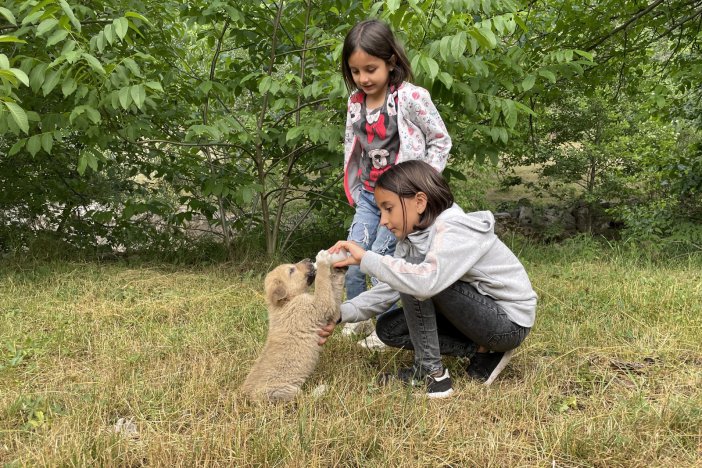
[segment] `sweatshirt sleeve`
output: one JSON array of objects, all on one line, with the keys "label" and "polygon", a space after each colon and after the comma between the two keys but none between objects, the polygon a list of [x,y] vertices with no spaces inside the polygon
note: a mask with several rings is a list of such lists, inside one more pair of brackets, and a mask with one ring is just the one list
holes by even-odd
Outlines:
[{"label": "sweatshirt sleeve", "polygon": [[412,264],[401,258],[385,256],[369,251],[364,255],[360,266],[362,271],[373,276],[386,283],[393,289],[401,293],[409,294],[420,300],[425,300],[439,293],[463,277],[483,255],[490,250],[497,238],[490,228],[482,230],[480,226],[476,229],[461,223],[437,220],[434,238],[422,263]]},{"label": "sweatshirt sleeve", "polygon": [[341,304],[341,322],[357,322],[365,320],[378,315],[386,311],[396,302],[400,299],[400,295],[385,283],[380,282],[370,289],[350,300],[346,301]]},{"label": "sweatshirt sleeve", "polygon": [[427,162],[439,172],[442,172],[447,163],[452,142],[445,125],[427,90],[421,87],[417,87],[412,93],[412,99],[409,100],[411,112],[408,113],[409,120],[421,130],[424,135],[426,143]]}]

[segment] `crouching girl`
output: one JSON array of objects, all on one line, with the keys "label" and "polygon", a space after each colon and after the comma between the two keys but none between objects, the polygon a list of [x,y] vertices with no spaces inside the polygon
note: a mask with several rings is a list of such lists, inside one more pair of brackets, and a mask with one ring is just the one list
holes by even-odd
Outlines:
[{"label": "crouching girl", "polygon": [[[339,241],[329,251],[334,254],[344,248],[351,255],[334,266],[359,265],[362,271],[380,280],[376,286],[341,305],[341,323],[362,321],[385,312],[399,299],[403,307],[379,316],[376,325],[378,337],[387,345],[414,351],[414,365],[395,374],[380,375],[382,385],[396,379],[408,385],[426,385],[427,396],[437,398],[449,396],[453,392],[451,379],[441,360],[441,354],[470,358],[467,375],[490,385],[508,363],[514,351],[524,340],[534,323],[537,298],[524,267],[510,249],[498,239],[494,232],[494,218],[490,212],[465,213],[456,203],[448,185],[439,173],[423,161],[413,160],[398,164],[381,175],[376,184],[375,197],[381,213],[380,223],[394,233],[398,240],[394,256],[384,256],[364,249],[353,242]],[[322,344],[335,326],[331,325],[320,331]]]}]

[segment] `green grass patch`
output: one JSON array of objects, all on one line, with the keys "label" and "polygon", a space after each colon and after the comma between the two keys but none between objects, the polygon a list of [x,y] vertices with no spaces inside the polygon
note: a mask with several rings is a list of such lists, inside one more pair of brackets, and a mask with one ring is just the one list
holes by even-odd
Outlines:
[{"label": "green grass patch", "polygon": [[[266,321],[260,274],[231,264],[202,266],[137,265],[41,261],[0,266],[0,466],[242,466],[699,466],[702,454],[702,261],[692,256],[651,260],[622,248],[578,240],[559,246],[515,245],[540,296],[537,324],[499,381],[488,389],[466,380],[463,361],[446,358],[458,394],[445,401],[428,401],[401,388],[379,388],[374,384],[377,373],[411,361],[407,352],[368,352],[336,334],[325,347],[319,367],[305,387],[305,395],[294,405],[260,405],[243,402],[236,393],[265,339]],[[114,427],[121,417],[131,421],[138,432],[133,436],[115,433]],[[323,383],[329,390],[316,398],[311,391]]]}]

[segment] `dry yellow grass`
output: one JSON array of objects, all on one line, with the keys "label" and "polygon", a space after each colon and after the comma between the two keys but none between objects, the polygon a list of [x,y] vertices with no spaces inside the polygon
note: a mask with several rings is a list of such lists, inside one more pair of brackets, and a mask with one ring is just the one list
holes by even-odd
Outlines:
[{"label": "dry yellow grass", "polygon": [[[336,334],[326,346],[319,367],[306,386],[306,394],[294,405],[254,405],[239,400],[236,391],[262,344],[266,327],[260,277],[244,278],[231,266],[189,268],[82,263],[39,263],[0,267],[0,466],[372,466],[700,466],[702,458],[702,261],[686,259],[659,264],[636,261],[618,249],[586,245],[528,248],[520,252],[541,299],[536,326],[506,372],[494,386],[486,389],[462,377],[463,362],[446,359],[458,393],[451,399],[430,402],[401,388],[378,388],[373,382],[379,370],[408,362],[412,357],[406,352],[369,353]],[[133,437],[113,432],[119,418],[131,419],[137,432]],[[316,398],[310,391],[323,383],[329,390]]]}]

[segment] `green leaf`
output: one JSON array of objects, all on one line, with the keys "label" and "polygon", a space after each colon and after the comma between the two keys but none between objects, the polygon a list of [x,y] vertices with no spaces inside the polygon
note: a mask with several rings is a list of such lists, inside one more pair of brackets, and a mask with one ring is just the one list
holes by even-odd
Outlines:
[{"label": "green leaf", "polygon": [[118,95],[120,104],[124,110],[128,109],[131,102],[130,91],[130,87],[126,87],[119,90]]},{"label": "green leaf", "polygon": [[594,58],[592,53],[586,51],[575,49],[574,52],[579,55],[585,58],[590,61],[593,61]]},{"label": "green leaf", "polygon": [[484,27],[471,29],[469,32],[470,35],[475,38],[482,47],[488,49],[493,49],[497,44],[497,40],[490,28]]},{"label": "green leaf", "polygon": [[522,18],[516,14],[515,14],[513,18],[517,25],[521,28],[524,33],[528,32],[528,28],[526,24]]},{"label": "green leaf", "polygon": [[453,82],[453,77],[449,74],[445,72],[440,72],[438,76],[439,80],[445,85],[447,89],[451,89]]},{"label": "green leaf", "polygon": [[417,53],[411,58],[411,62],[410,65],[412,70],[417,70],[418,65],[421,57],[422,57],[421,54]]},{"label": "green leaf", "polygon": [[391,13],[397,11],[402,3],[401,0],[386,0],[385,5],[386,3],[387,11]]},{"label": "green leaf", "polygon": [[88,105],[84,105],[85,112],[86,114],[91,121],[95,124],[99,123],[101,120],[101,116],[99,112],[99,111]]},{"label": "green leaf", "polygon": [[59,70],[52,70],[46,78],[42,86],[43,96],[47,96],[59,83],[61,78]]},{"label": "green leaf", "polygon": [[[107,24],[109,25],[106,25],[103,31],[104,38],[105,38],[111,46],[112,44],[113,46],[115,37],[114,36],[113,25],[111,24]],[[104,44],[103,42],[103,46],[104,48]]]},{"label": "green leaf", "polygon": [[[95,45],[100,53],[102,53],[104,49],[105,35],[104,29],[103,31],[100,31],[94,39],[95,41]],[[92,39],[91,41],[91,47],[92,45]]]},{"label": "green leaf", "polygon": [[89,167],[96,172],[98,168],[98,161],[92,149],[86,149],[81,152],[79,157],[79,161],[77,169],[80,175],[84,175],[86,168]]},{"label": "green leaf", "polygon": [[25,72],[20,69],[14,68],[10,68],[9,71],[14,74],[15,77],[24,84],[24,85],[29,87],[29,79]]},{"label": "green leaf", "polygon": [[469,113],[473,113],[477,111],[477,100],[473,91],[468,87],[464,92],[464,104]]},{"label": "green leaf", "polygon": [[18,105],[14,102],[6,101],[4,103],[14,120],[18,127],[26,134],[28,134],[29,127],[28,120],[27,116],[24,110]]},{"label": "green leaf", "polygon": [[46,33],[52,29],[58,24],[58,20],[54,18],[49,18],[42,21],[37,28],[36,32],[36,36],[41,36]]},{"label": "green leaf", "polygon": [[13,25],[17,25],[15,17],[12,12],[8,9],[4,7],[0,7],[0,13],[7,21]]},{"label": "green leaf", "polygon": [[500,127],[499,130],[499,137],[501,141],[505,144],[507,144],[508,140],[508,133],[506,128],[502,127]]},{"label": "green leaf", "polygon": [[479,29],[471,29],[469,32],[470,35],[477,40],[478,43],[484,48],[490,48],[490,44],[489,42],[482,34]]},{"label": "green leaf", "polygon": [[0,54],[0,69],[9,69],[10,67],[10,65],[8,57],[4,54]]},{"label": "green leaf", "polygon": [[34,157],[41,149],[41,139],[40,135],[34,135],[28,139],[26,146],[28,152]]},{"label": "green leaf", "polygon": [[538,74],[546,78],[553,83],[557,82],[556,81],[556,77],[554,73],[549,70],[545,69],[541,69],[543,70],[539,70]]},{"label": "green leaf", "polygon": [[433,81],[439,73],[440,68],[437,62],[432,57],[425,56],[423,61],[425,68],[428,72]]},{"label": "green leaf", "polygon": [[294,127],[289,129],[286,135],[286,142],[288,142],[297,138],[303,133],[304,129],[305,128],[300,126],[298,127]]},{"label": "green leaf", "polygon": [[[19,82],[17,78],[13,73],[8,70],[0,70],[0,79],[6,80],[10,82],[10,83],[13,87],[17,87]],[[0,83],[2,82],[1,80]]]},{"label": "green leaf", "polygon": [[492,30],[488,27],[482,27],[484,28],[480,28],[480,33],[485,37],[488,42],[489,46],[491,49],[497,46],[497,40]]},{"label": "green leaf", "polygon": [[62,86],[62,92],[65,98],[66,97],[70,95],[75,91],[77,87],[77,83],[73,78],[69,77],[63,81]]},{"label": "green leaf", "polygon": [[81,31],[81,24],[76,17],[70,5],[64,0],[59,0],[59,3],[62,9],[73,25],[75,29],[79,32]]},{"label": "green leaf", "polygon": [[465,32],[461,31],[460,33],[454,36],[451,40],[451,53],[454,58],[458,60],[462,57],[465,51],[466,47],[466,43],[467,41]]},{"label": "green leaf", "polygon": [[55,44],[64,40],[68,35],[68,31],[62,29],[51,35],[51,36],[47,41],[46,46],[49,47]]},{"label": "green leaf", "polygon": [[77,168],[78,173],[82,176],[84,173],[87,167],[88,162],[87,157],[87,151],[86,153],[85,151],[80,154],[79,158],[79,162]]},{"label": "green leaf", "polygon": [[143,84],[145,85],[145,86],[154,90],[158,91],[163,92],[163,89],[160,83],[155,81],[150,81]]},{"label": "green leaf", "polygon": [[145,17],[138,13],[130,11],[127,11],[124,16],[128,18],[135,18],[140,20],[150,25],[151,25],[150,21]]},{"label": "green leaf", "polygon": [[204,94],[207,94],[211,90],[213,85],[212,81],[203,81],[197,88]]},{"label": "green leaf", "polygon": [[117,35],[122,41],[126,35],[128,31],[129,25],[127,18],[123,17],[113,20],[113,24]]},{"label": "green leaf", "polygon": [[0,43],[26,43],[26,41],[20,39],[14,36],[0,35]]},{"label": "green leaf", "polygon": [[72,125],[74,121],[74,120],[83,113],[85,112],[85,106],[76,106],[78,107],[74,108],[69,117],[69,121]]},{"label": "green leaf", "polygon": [[259,91],[261,94],[265,94],[270,90],[272,82],[272,78],[269,76],[265,76],[261,81],[259,85]]},{"label": "green leaf", "polygon": [[141,72],[137,63],[131,58],[128,57],[123,60],[123,63],[135,76],[140,77],[142,76]]},{"label": "green leaf", "polygon": [[26,144],[26,139],[19,139],[19,140],[15,142],[8,152],[8,155],[11,156],[18,153]]},{"label": "green leaf", "polygon": [[98,168],[98,161],[94,153],[95,152],[90,151],[89,154],[88,161],[88,165],[93,171],[97,172]]},{"label": "green leaf", "polygon": [[143,85],[134,85],[130,87],[130,95],[132,99],[138,108],[141,109],[143,104],[146,96],[145,91]]},{"label": "green leaf", "polygon": [[96,59],[93,55],[83,52],[82,56],[91,67],[92,68],[97,71],[104,75],[106,73],[102,65],[97,58]]},{"label": "green leaf", "polygon": [[517,109],[522,112],[530,115],[535,116],[537,115],[532,109],[525,105],[517,101],[513,101]]},{"label": "green leaf", "polygon": [[41,136],[41,146],[47,154],[50,154],[52,149],[53,143],[53,139],[51,134],[49,133],[43,133]]},{"label": "green leaf", "polygon": [[39,10],[30,14],[23,19],[21,24],[24,26],[25,25],[33,23],[44,15],[45,11],[43,10]]},{"label": "green leaf", "polygon": [[534,75],[529,75],[523,80],[522,84],[523,90],[526,91],[530,90],[534,86],[536,78]]},{"label": "green leaf", "polygon": [[244,187],[241,192],[242,199],[245,204],[247,204],[251,203],[256,192],[254,188],[248,187]]},{"label": "green leaf", "polygon": [[45,77],[45,72],[49,64],[44,63],[40,63],[34,67],[30,73],[30,86],[33,92],[38,92],[42,85],[44,81]]},{"label": "green leaf", "polygon": [[443,60],[446,61],[448,60],[450,52],[450,45],[451,37],[449,36],[445,36],[441,39],[439,48],[440,54]]},{"label": "green leaf", "polygon": [[319,140],[320,135],[320,131],[319,127],[314,126],[309,129],[308,137],[313,143],[317,143]]}]

